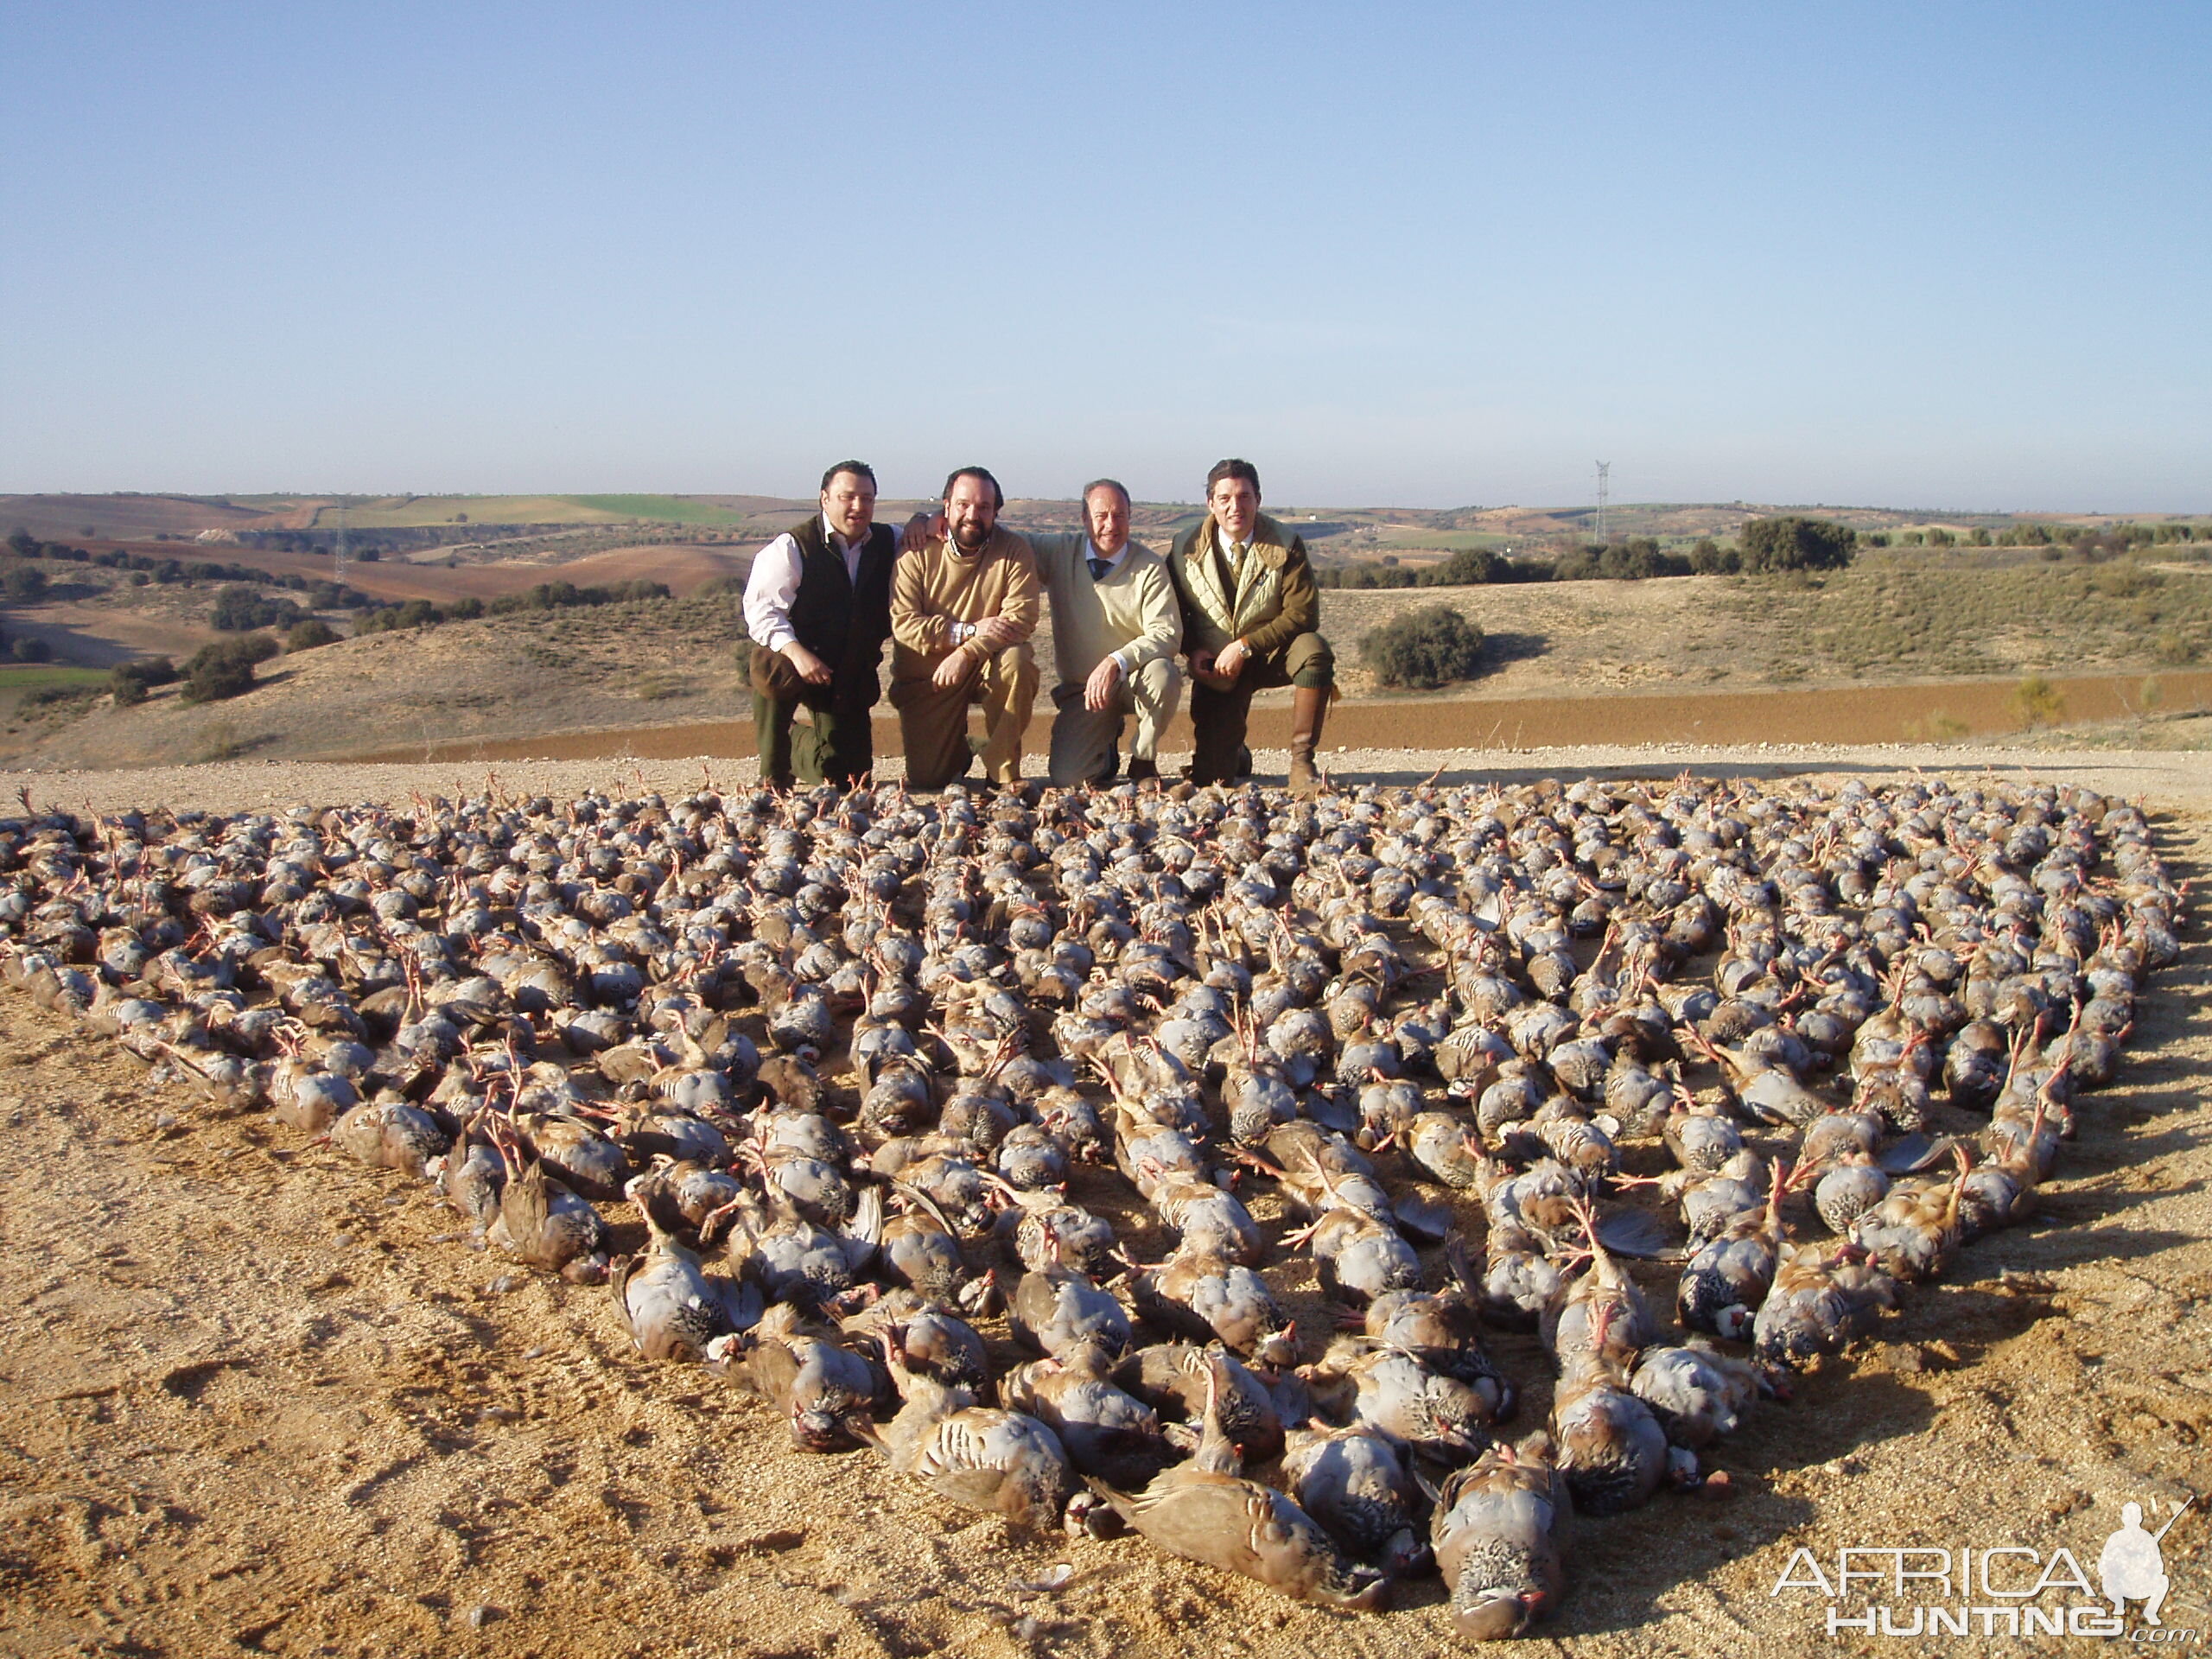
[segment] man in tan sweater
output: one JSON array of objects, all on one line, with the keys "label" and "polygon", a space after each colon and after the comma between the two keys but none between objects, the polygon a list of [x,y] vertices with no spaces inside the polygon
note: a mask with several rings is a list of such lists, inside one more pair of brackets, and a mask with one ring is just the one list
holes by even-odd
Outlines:
[{"label": "man in tan sweater", "polygon": [[944,531],[899,557],[890,606],[893,645],[890,701],[899,709],[910,787],[935,791],[965,775],[971,761],[966,709],[979,701],[984,707],[986,734],[981,757],[994,783],[1019,783],[1022,736],[1032,714],[1039,677],[1029,642],[1041,613],[1040,585],[1033,556],[1024,537],[995,525],[1003,495],[990,472],[965,467],[948,478],[943,500]]},{"label": "man in tan sweater", "polygon": [[1180,700],[1181,677],[1174,659],[1183,638],[1180,608],[1172,580],[1160,556],[1129,537],[1131,513],[1128,491],[1116,480],[1102,478],[1083,492],[1086,532],[1027,537],[1050,601],[1058,677],[1050,755],[1050,781],[1062,787],[1113,777],[1123,726],[1129,713],[1137,718],[1128,770],[1132,781],[1156,778],[1159,742]]}]

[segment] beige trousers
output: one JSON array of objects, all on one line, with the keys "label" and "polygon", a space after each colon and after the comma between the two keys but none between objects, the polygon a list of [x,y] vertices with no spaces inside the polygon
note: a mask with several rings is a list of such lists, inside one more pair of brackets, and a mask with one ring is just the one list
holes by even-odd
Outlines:
[{"label": "beige trousers", "polygon": [[1040,678],[1030,645],[1026,641],[986,658],[959,685],[943,690],[928,678],[893,681],[889,697],[899,715],[910,788],[935,791],[967,774],[973,753],[969,741],[967,709],[979,702],[984,709],[985,736],[981,755],[987,777],[995,784],[1020,781],[1022,738],[1033,711]]}]

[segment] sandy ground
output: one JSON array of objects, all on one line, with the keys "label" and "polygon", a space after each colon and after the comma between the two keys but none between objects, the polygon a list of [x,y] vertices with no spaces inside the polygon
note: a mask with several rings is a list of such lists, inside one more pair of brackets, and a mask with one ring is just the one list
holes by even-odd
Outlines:
[{"label": "sandy ground", "polygon": [[[215,1117],[111,1046],[12,995],[0,995],[0,1113],[15,1154],[0,1166],[0,1265],[16,1291],[0,1313],[0,1650],[10,1653],[557,1654],[1432,1654],[1449,1645],[1435,1580],[1405,1585],[1393,1612],[1354,1619],[1313,1611],[1128,1541],[1021,1537],[891,1476],[871,1457],[798,1454],[764,1408],[726,1381],[635,1358],[607,1299],[472,1252],[422,1184],[359,1166],[259,1116]],[[1770,1593],[1796,1550],[1858,1546],[2066,1547],[2090,1567],[2126,1499],[2165,1510],[2212,1481],[2211,1155],[2200,1102],[2212,1060],[2212,952],[2192,925],[2183,960],[2153,982],[2120,1082],[2090,1098],[2037,1222],[1972,1247],[1943,1285],[1918,1292],[1848,1363],[1809,1379],[1791,1404],[1763,1406],[1719,1458],[1741,1489],[1732,1501],[1675,1498],[1578,1529],[1568,1599],[1541,1643],[1580,1654],[1757,1654],[1900,1646],[1821,1633],[1823,1601],[1803,1590]],[[2061,777],[2148,801],[2177,874],[2212,868],[2212,766],[2196,755],[1966,753],[1891,750],[1342,756],[1345,772],[1409,779],[1443,763],[1479,777],[1804,770],[1889,776],[1918,765]],[[469,787],[453,768],[247,766],[4,779],[42,804],[245,808]],[[2212,1627],[2206,1522],[2194,1510],[2165,1539],[2169,1626]],[[509,788],[690,787],[700,763],[502,767]],[[1497,1344],[1540,1421],[1544,1392],[1532,1342]],[[2087,1643],[1975,1639],[1976,1647],[2048,1653]],[[1269,1270],[1294,1296],[1311,1292],[1303,1262]],[[1033,1587],[1059,1561],[1076,1570],[1057,1592]]]}]

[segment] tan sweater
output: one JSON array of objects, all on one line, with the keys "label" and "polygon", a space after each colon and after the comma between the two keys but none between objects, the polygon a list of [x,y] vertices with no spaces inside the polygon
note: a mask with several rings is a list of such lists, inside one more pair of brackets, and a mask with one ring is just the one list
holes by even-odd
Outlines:
[{"label": "tan sweater", "polygon": [[1124,677],[1134,677],[1148,661],[1173,658],[1182,643],[1181,613],[1173,582],[1160,557],[1139,543],[1129,542],[1122,560],[1103,581],[1094,581],[1089,571],[1090,537],[1079,533],[1033,535],[1028,537],[1046,592],[1050,598],[1057,670],[1061,685],[1081,685],[1103,658],[1118,656]]},{"label": "tan sweater", "polygon": [[[1041,586],[1032,551],[1022,536],[999,527],[974,557],[964,556],[949,538],[933,538],[920,549],[899,556],[894,571],[891,610],[893,645],[892,676],[895,681],[928,678],[950,650],[949,626],[955,622],[973,624],[996,615],[1013,620],[1024,641],[1033,632],[1041,614]],[[978,660],[986,654],[984,646],[971,639],[957,649]]]}]

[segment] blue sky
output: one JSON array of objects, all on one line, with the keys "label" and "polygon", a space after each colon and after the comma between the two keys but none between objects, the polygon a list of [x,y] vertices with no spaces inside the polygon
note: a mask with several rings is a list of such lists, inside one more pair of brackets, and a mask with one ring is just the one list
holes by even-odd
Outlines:
[{"label": "blue sky", "polygon": [[860,454],[901,494],[980,460],[1020,495],[1058,495],[1110,471],[1149,499],[1194,499],[1218,455],[1250,456],[1277,504],[1568,504],[1590,499],[1593,460],[1610,460],[1616,500],[1738,499],[2010,509],[2212,511],[2211,6],[2146,5],[1483,6],[40,5],[1,1],[0,489],[807,492],[827,461]]}]

